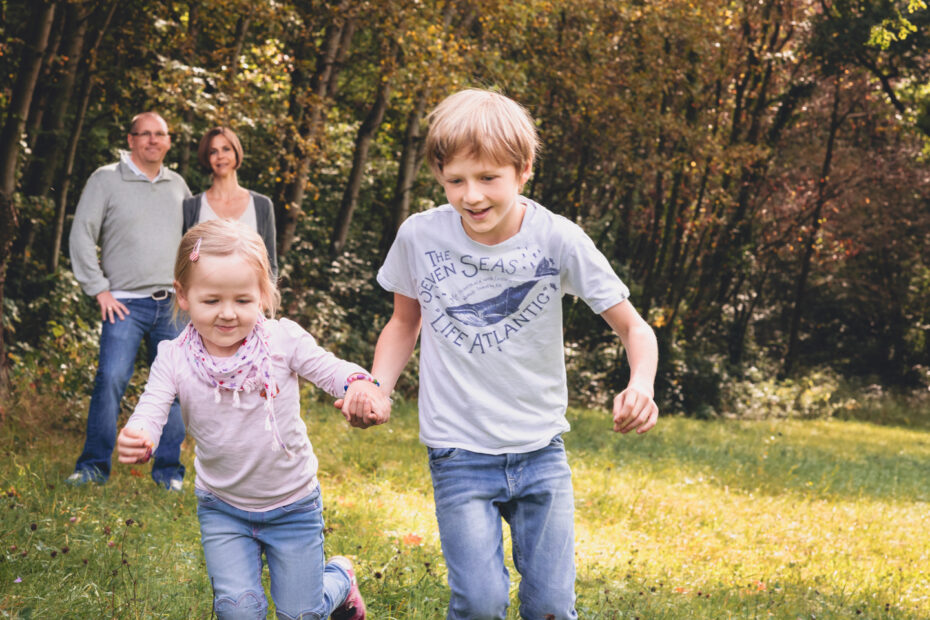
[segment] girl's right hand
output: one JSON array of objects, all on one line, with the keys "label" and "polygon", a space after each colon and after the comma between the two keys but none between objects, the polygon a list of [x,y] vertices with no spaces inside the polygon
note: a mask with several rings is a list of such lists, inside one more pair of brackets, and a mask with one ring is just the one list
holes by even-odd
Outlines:
[{"label": "girl's right hand", "polygon": [[145,463],[151,456],[154,445],[147,432],[141,429],[126,426],[122,429],[117,439],[117,444],[118,458],[119,462],[124,464]]}]

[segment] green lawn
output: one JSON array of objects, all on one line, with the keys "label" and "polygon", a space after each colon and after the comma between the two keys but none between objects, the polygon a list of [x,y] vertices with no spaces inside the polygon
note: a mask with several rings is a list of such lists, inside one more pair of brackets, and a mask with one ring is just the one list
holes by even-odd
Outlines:
[{"label": "green lawn", "polygon": [[[665,418],[645,437],[612,434],[606,412],[572,410],[573,431],[565,435],[575,479],[579,617],[585,618],[930,618],[930,529],[928,469],[930,462],[930,432],[839,420],[735,422]],[[0,431],[0,483],[5,505],[0,506],[0,614],[17,618],[209,618],[211,596],[201,551],[190,475],[183,494],[171,494],[155,488],[145,468],[119,466],[107,486],[72,489],[62,483],[82,445],[81,433],[7,424]],[[418,444],[415,408],[397,405],[391,425],[365,431],[350,429],[333,409],[313,403],[307,407],[311,438],[320,460],[329,553],[353,556],[372,619],[444,618],[447,597],[424,448]],[[516,583],[510,617],[516,618]]]}]

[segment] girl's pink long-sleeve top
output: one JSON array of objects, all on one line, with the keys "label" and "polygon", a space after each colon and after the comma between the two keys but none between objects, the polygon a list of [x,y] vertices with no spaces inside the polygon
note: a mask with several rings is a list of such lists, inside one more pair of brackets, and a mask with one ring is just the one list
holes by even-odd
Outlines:
[{"label": "girl's pink long-sleeve top", "polygon": [[215,390],[197,375],[177,339],[161,342],[144,392],[126,426],[145,430],[157,446],[173,400],[178,396],[187,433],[195,440],[195,487],[212,493],[225,502],[247,511],[266,511],[292,503],[311,493],[318,485],[316,474],[318,463],[300,413],[299,375],[335,397],[343,397],[346,378],[365,369],[338,358],[318,345],[313,337],[292,320],[267,320],[274,378],[280,391],[274,399],[274,414],[281,437],[291,454],[290,459],[283,450],[272,451],[273,434],[266,422],[268,418],[265,400],[258,391],[240,393],[240,407],[234,407],[232,394],[227,390],[220,390],[220,403],[215,402]]}]

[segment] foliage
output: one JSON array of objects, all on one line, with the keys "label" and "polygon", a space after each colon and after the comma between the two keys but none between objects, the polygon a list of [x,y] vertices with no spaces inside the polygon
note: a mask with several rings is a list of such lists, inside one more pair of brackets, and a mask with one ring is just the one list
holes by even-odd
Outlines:
[{"label": "foliage", "polygon": [[[571,410],[572,431],[565,436],[575,490],[578,610],[582,618],[851,618],[918,619],[930,614],[922,537],[927,527],[925,464],[929,456],[925,407],[922,431],[839,420],[700,421],[668,416],[651,432],[639,437],[612,434],[603,410]],[[200,546],[195,500],[189,480],[181,494],[167,493],[150,482],[147,467],[116,466],[109,484],[75,489],[62,484],[80,444],[80,433],[45,428],[41,416],[29,416],[38,427],[8,424],[0,428],[0,479],[4,480],[0,526],[5,544],[0,551],[0,611],[14,617],[209,617],[211,594]],[[441,618],[448,601],[445,570],[435,524],[426,455],[418,440],[415,408],[398,405],[388,426],[361,431],[351,429],[329,405],[310,404],[304,416],[319,460],[327,529],[326,553],[352,556],[371,617],[408,620]],[[519,575],[508,558],[515,598]],[[881,410],[889,400],[876,394],[874,408]],[[182,458],[189,465],[194,455],[188,445]],[[508,618],[519,617],[514,597]]]},{"label": "foliage", "polygon": [[748,369],[744,379],[726,383],[723,410],[729,416],[747,419],[762,419],[770,417],[807,419],[814,418],[829,418],[846,409],[854,409],[856,401],[851,398],[842,398],[841,379],[828,369],[817,369],[801,377],[778,380],[773,372],[768,373],[754,367]]},{"label": "foliage", "polygon": [[[234,126],[246,148],[240,182],[275,199],[286,314],[298,319],[326,344],[360,363],[370,359],[375,335],[391,309],[374,276],[400,220],[444,200],[421,158],[426,113],[445,95],[464,86],[494,87],[522,102],[535,117],[545,147],[525,193],[584,227],[633,291],[632,302],[658,331],[662,352],[658,395],[665,408],[705,418],[721,408],[726,381],[742,381],[748,368],[771,368],[779,381],[822,369],[891,386],[922,388],[930,355],[925,256],[930,255],[929,92],[928,14],[923,2],[775,0],[729,2],[560,0],[447,2],[342,0],[257,3],[244,0],[91,2],[52,0],[57,12],[18,158],[22,178],[39,162],[56,162],[51,187],[35,189],[23,180],[14,196],[19,221],[3,287],[3,325],[17,328],[3,338],[30,374],[43,365],[45,326],[51,320],[73,333],[75,309],[42,302],[41,317],[22,319],[28,305],[46,298],[62,276],[49,255],[65,239],[81,185],[97,166],[114,161],[133,113],[160,109],[173,129],[169,161],[198,192],[210,184],[195,162],[198,137],[216,123]],[[566,299],[566,345],[572,396],[580,403],[602,403],[626,384],[623,352],[600,320],[579,304]],[[35,5],[18,0],[4,3],[0,32],[0,112],[10,108]],[[45,147],[54,101],[67,101],[62,130],[79,140],[71,171]],[[908,20],[907,36],[876,47],[874,35],[899,18]],[[87,32],[79,63],[68,63],[64,50],[82,26]],[[333,254],[333,235],[346,225],[346,245]],[[416,375],[410,370],[399,388],[414,393]],[[91,307],[82,305],[86,324],[92,332]],[[58,204],[65,180],[75,188]],[[60,92],[73,77],[71,97]],[[377,119],[379,96],[387,106]]]}]

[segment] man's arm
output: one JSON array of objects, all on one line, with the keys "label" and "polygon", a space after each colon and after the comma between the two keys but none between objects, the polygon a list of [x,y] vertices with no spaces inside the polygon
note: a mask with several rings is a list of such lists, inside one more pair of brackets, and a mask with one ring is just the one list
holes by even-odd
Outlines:
[{"label": "man's arm", "polygon": [[110,284],[101,268],[97,254],[97,245],[103,225],[106,202],[106,192],[100,171],[91,176],[82,192],[76,211],[69,238],[69,249],[73,273],[83,289],[87,294],[95,297],[100,305],[102,321],[115,322],[115,316],[122,320],[129,314],[129,310],[109,293]]},{"label": "man's arm", "polygon": [[654,401],[654,382],[657,370],[658,358],[658,349],[655,335],[651,327],[638,313],[629,301],[623,301],[600,314],[619,337],[625,349],[631,370],[628,387],[614,398],[613,411],[614,431],[626,433],[634,429],[641,434],[651,429],[657,423],[658,409]]}]

